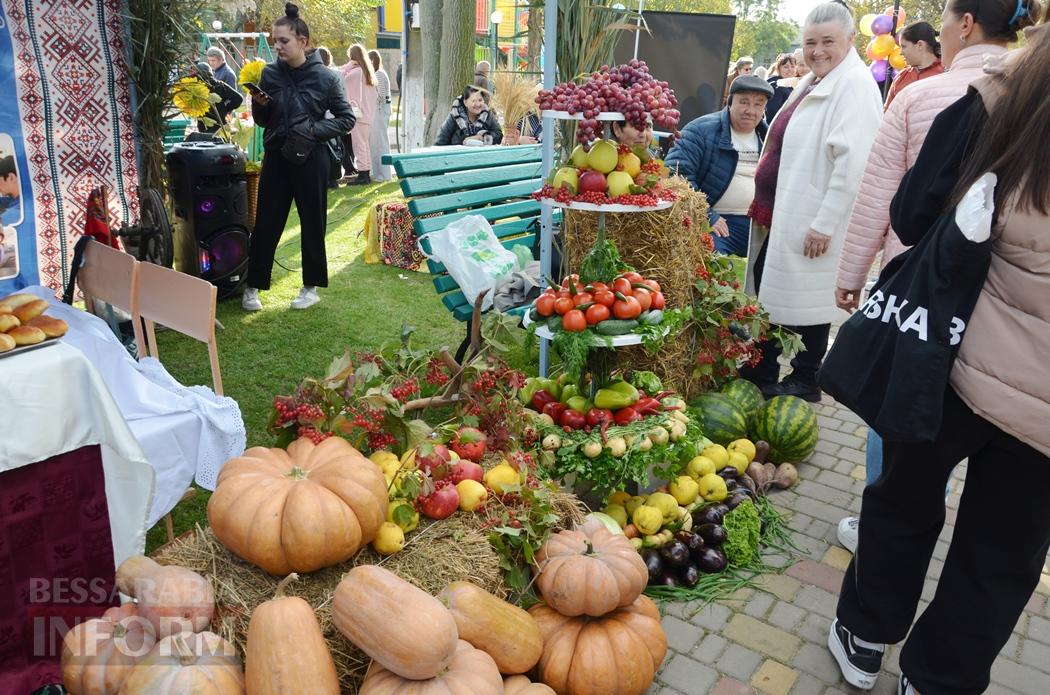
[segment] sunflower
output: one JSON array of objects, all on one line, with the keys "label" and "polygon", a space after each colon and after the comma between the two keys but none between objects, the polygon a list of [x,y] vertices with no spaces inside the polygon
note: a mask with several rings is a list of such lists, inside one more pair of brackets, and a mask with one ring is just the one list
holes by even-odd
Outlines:
[{"label": "sunflower", "polygon": [[256,59],[245,63],[241,69],[239,77],[239,85],[242,87],[248,83],[253,83],[258,85],[260,81],[263,69],[266,64],[264,60],[260,59]]},{"label": "sunflower", "polygon": [[174,85],[172,96],[174,104],[184,116],[195,119],[203,117],[211,110],[210,91],[207,85],[197,77],[183,77]]}]

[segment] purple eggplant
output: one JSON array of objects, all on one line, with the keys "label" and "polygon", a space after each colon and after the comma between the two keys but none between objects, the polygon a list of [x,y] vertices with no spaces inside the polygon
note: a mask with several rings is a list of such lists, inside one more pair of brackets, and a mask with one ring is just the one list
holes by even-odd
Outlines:
[{"label": "purple eggplant", "polygon": [[718,546],[725,542],[727,538],[727,532],[723,526],[715,524],[703,524],[696,529],[696,533],[704,540],[705,545],[710,546]]},{"label": "purple eggplant", "polygon": [[664,567],[663,561],[656,549],[648,548],[641,551],[642,558],[646,565],[649,575],[650,583],[656,582],[663,571]]},{"label": "purple eggplant", "polygon": [[678,586],[677,576],[674,570],[668,568],[663,572],[655,582],[656,585],[671,587],[673,588]]},{"label": "purple eggplant", "polygon": [[690,553],[687,547],[681,541],[675,540],[661,547],[659,552],[664,563],[667,568],[678,568],[683,566],[689,561]]},{"label": "purple eggplant", "polygon": [[706,506],[696,511],[693,516],[694,525],[699,525],[707,523],[716,524],[721,524],[725,514],[730,510],[727,506],[719,503],[714,505]]},{"label": "purple eggplant", "polygon": [[748,493],[744,492],[737,492],[732,495],[726,500],[726,504],[729,510],[733,510],[743,502],[746,501],[750,501],[750,497]]},{"label": "purple eggplant", "polygon": [[730,466],[726,466],[726,467],[716,473],[725,480],[734,479],[738,476],[738,472],[735,467]]},{"label": "purple eggplant", "polygon": [[701,573],[695,564],[690,563],[680,570],[679,577],[681,585],[688,587],[694,587],[699,581]]},{"label": "purple eggplant", "polygon": [[700,570],[706,573],[716,573],[724,571],[727,565],[727,561],[726,557],[722,551],[716,548],[710,547],[705,547],[696,560]]},{"label": "purple eggplant", "polygon": [[732,493],[741,488],[737,478],[730,478],[725,480],[726,487],[728,493]]},{"label": "purple eggplant", "polygon": [[680,531],[676,536],[677,540],[683,543],[691,554],[698,552],[698,550],[704,547],[705,543],[703,539],[695,533],[688,531]]}]

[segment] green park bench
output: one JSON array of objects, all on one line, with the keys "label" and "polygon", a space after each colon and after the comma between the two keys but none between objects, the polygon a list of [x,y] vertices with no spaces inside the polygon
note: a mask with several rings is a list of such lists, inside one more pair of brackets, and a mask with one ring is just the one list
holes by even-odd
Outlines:
[{"label": "green park bench", "polygon": [[173,118],[166,121],[165,129],[163,137],[163,149],[165,153],[169,152],[174,145],[184,141],[186,128],[190,125],[190,120],[185,118]]},{"label": "green park bench", "polygon": [[[482,215],[488,220],[503,246],[509,249],[518,243],[535,250],[540,228],[540,203],[529,196],[542,186],[541,145],[478,147],[457,146],[433,148],[406,154],[383,155],[383,163],[392,165],[400,181],[400,186],[414,220],[414,228],[424,252],[431,252],[425,235],[441,229],[454,220],[473,214]],[[457,321],[470,322],[473,309],[456,282],[447,272],[443,264],[428,259],[428,268],[433,275],[434,286],[444,306]],[[520,307],[507,313],[522,315],[526,308]]]}]

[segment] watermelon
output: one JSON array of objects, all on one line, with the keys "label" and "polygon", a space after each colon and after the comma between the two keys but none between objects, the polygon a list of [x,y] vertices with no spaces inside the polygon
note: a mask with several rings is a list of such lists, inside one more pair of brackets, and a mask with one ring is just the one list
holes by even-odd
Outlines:
[{"label": "watermelon", "polygon": [[777,463],[786,462],[800,462],[806,460],[814,451],[819,435],[819,429],[815,413],[809,403],[795,396],[778,396],[769,400],[756,411],[751,420],[751,435],[753,440],[764,440],[769,443],[770,449],[767,460]]},{"label": "watermelon", "polygon": [[736,379],[726,384],[722,389],[721,393],[734,400],[748,416],[755,412],[765,402],[765,398],[757,385],[745,379]]},{"label": "watermelon", "polygon": [[731,398],[721,393],[705,393],[690,404],[690,409],[698,419],[704,435],[717,444],[726,445],[733,441],[748,436],[747,416],[737,403]]}]

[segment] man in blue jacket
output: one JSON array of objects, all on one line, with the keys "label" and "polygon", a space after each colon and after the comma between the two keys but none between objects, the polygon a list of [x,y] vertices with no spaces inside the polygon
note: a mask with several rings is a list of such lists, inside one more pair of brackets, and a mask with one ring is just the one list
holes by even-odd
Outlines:
[{"label": "man in blue jacket", "polygon": [[713,235],[716,250],[720,253],[747,257],[750,228],[747,212],[754,196],[754,177],[767,127],[764,118],[765,105],[773,93],[773,88],[764,80],[750,74],[736,78],[731,87],[728,105],[721,110],[693,120],[682,130],[682,137],[674,144],[665,161],[669,169],[685,178],[693,188],[705,194],[709,204],[708,221]]}]

